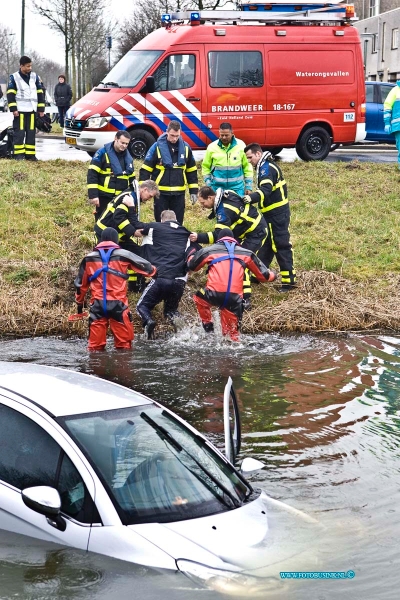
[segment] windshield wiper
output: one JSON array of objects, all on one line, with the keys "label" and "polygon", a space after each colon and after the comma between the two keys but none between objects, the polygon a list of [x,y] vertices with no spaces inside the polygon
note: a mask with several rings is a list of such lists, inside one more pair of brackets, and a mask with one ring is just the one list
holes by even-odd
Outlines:
[{"label": "windshield wiper", "polygon": [[106,86],[114,87],[118,87],[118,88],[120,87],[118,83],[114,82],[99,82],[102,84]]},{"label": "windshield wiper", "polygon": [[[162,439],[167,439],[178,452],[184,451],[193,461],[209,478],[231,501],[235,508],[239,507],[241,503],[209,470],[205,467],[187,450],[162,426],[157,423],[143,411],[140,415],[156,432]],[[231,507],[224,501],[224,503],[229,509]],[[190,472],[194,473],[189,469]]]},{"label": "windshield wiper", "polygon": [[[247,490],[245,494],[245,501],[250,497],[254,490],[250,483],[244,477],[241,472],[234,467],[234,471],[236,475],[243,485]],[[176,416],[167,412],[164,409],[161,414],[166,418],[180,425],[180,422]],[[207,442],[199,435],[195,435],[196,441],[202,446],[207,446]]]}]

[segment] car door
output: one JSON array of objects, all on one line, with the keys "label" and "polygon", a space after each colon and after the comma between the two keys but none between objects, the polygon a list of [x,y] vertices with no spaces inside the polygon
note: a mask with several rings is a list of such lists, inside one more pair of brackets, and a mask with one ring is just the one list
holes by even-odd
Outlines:
[{"label": "car door", "polygon": [[366,140],[377,140],[379,135],[379,129],[378,125],[379,119],[379,109],[380,107],[378,101],[378,85],[372,84],[366,84]]},{"label": "car door", "polygon": [[224,405],[223,409],[224,419],[225,455],[233,465],[240,451],[241,445],[241,428],[240,413],[236,395],[231,377],[229,377],[224,392]]},{"label": "car door", "polygon": [[395,139],[394,134],[389,134],[385,133],[384,128],[383,114],[384,110],[384,103],[389,93],[393,88],[394,86],[390,84],[386,84],[382,83],[379,87],[380,99],[379,97],[380,104],[378,112],[378,128],[381,141],[385,141],[389,143],[395,143]]},{"label": "car door", "polygon": [[[20,403],[0,394],[0,528],[17,533],[86,550],[88,546],[91,525],[100,521],[93,500],[95,493],[94,481],[78,454],[54,425],[41,414]],[[45,516],[33,511],[23,503],[21,492],[24,488],[42,485],[58,488],[61,499],[61,515],[66,526],[64,532]]]}]

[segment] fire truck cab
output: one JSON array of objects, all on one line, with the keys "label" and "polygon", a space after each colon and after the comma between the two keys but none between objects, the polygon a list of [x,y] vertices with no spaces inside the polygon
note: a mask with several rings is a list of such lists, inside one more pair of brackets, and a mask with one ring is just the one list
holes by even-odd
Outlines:
[{"label": "fire truck cab", "polygon": [[118,128],[128,130],[132,137],[130,149],[134,157],[141,159],[172,119],[181,123],[183,139],[194,149],[203,149],[218,136],[218,130],[221,122],[231,122],[237,137],[248,143],[255,142],[277,153],[283,148],[295,147],[300,158],[307,161],[325,159],[333,143],[355,143],[365,138],[365,88],[361,45],[358,32],[350,23],[355,19],[353,7],[334,0],[327,5],[318,0],[309,0],[304,4],[294,5],[285,0],[274,0],[269,4],[245,4],[240,11],[201,11],[162,15],[163,26],[143,39],[117,63],[101,83],[68,110],[64,132],[66,143],[91,154],[113,139]]}]

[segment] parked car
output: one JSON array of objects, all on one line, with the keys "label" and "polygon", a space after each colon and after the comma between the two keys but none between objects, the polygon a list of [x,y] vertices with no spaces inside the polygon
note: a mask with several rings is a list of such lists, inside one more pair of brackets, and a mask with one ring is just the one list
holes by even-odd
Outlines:
[{"label": "parked car", "polygon": [[54,102],[54,101],[51,96],[46,90],[45,110],[45,114],[48,114],[52,123],[56,122],[58,119],[58,108]]},{"label": "parked car", "polygon": [[395,143],[395,138],[393,134],[387,134],[384,132],[383,111],[383,104],[385,101],[387,96],[395,84],[371,81],[366,83],[366,140],[384,143]]},{"label": "parked car", "polygon": [[[271,555],[267,500],[271,500],[265,493],[253,488],[240,471],[202,435],[169,410],[140,393],[89,375],[33,364],[0,362],[0,529],[103,554],[134,563],[181,572],[197,582],[234,582],[236,577],[248,588],[271,562],[276,562],[276,553]],[[230,380],[225,390],[225,409],[235,407],[231,416],[224,410],[227,451],[233,459],[240,446],[240,431],[236,399]],[[254,461],[247,472],[264,465],[248,457],[242,461]]]}]

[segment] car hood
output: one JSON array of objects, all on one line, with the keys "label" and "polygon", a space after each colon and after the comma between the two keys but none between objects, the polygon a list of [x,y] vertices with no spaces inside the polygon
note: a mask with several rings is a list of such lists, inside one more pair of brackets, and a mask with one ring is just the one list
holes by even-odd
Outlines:
[{"label": "car hood", "polygon": [[75,103],[67,112],[67,118],[73,118],[77,120],[86,120],[90,117],[107,116],[113,116],[116,114],[124,113],[127,111],[118,103],[122,101],[130,90],[127,88],[123,90],[120,88],[105,88],[100,91],[93,90]]},{"label": "car hood", "polygon": [[266,494],[262,493],[257,499],[237,509],[211,516],[173,523],[161,524],[154,523],[128,526],[176,560],[182,559],[199,563],[213,568],[247,573],[262,577],[276,577],[281,570],[288,570],[303,562],[309,567],[316,565],[315,556],[310,554],[310,546],[318,525],[313,519],[308,520],[306,515],[290,513],[291,508],[280,502],[278,508]]}]

